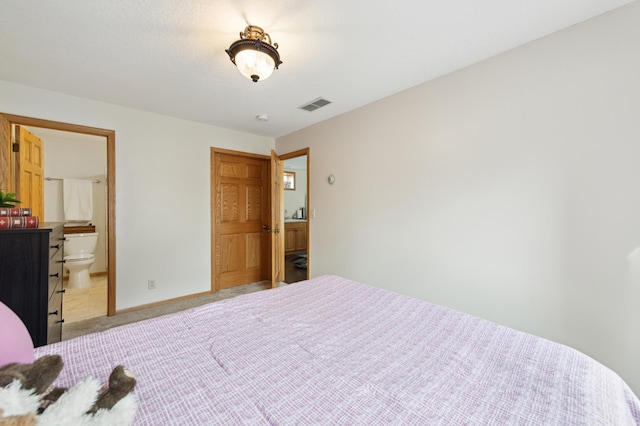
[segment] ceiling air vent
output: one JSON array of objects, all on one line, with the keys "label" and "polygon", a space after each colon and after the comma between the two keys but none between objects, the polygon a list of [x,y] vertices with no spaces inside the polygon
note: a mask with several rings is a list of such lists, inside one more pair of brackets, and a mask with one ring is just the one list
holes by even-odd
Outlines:
[{"label": "ceiling air vent", "polygon": [[332,102],[322,98],[318,98],[310,102],[299,107],[297,108],[302,109],[310,112],[314,111],[331,103]]}]

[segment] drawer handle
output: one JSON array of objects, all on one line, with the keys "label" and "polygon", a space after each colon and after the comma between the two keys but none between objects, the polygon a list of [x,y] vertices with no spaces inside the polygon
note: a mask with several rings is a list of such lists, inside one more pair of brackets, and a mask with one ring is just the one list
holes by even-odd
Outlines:
[{"label": "drawer handle", "polygon": [[64,323],[64,319],[62,319],[57,321],[55,322],[57,323]]},{"label": "drawer handle", "polygon": [[59,273],[54,273],[56,274],[50,274],[49,277],[59,277]]},{"label": "drawer handle", "polygon": [[53,245],[49,247],[52,249],[58,249],[60,248],[60,244],[56,244],[58,245]]},{"label": "drawer handle", "polygon": [[57,293],[65,293],[66,291],[66,289],[63,289],[56,292]]},{"label": "drawer handle", "polygon": [[57,310],[53,312],[49,312],[49,315],[58,315],[58,312],[60,311]]}]

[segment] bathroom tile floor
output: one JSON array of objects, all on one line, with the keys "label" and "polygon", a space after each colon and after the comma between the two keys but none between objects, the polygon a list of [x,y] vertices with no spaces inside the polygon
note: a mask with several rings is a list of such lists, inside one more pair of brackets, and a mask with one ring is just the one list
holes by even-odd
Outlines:
[{"label": "bathroom tile floor", "polygon": [[93,284],[92,287],[76,289],[66,287],[67,281],[64,281],[65,291],[63,298],[63,317],[66,324],[107,315],[107,285],[108,279],[106,275],[101,276],[96,276],[92,277]]}]

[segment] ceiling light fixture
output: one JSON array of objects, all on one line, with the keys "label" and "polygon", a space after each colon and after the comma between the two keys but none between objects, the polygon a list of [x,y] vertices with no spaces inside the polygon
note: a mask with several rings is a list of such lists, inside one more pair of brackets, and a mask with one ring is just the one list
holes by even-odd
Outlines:
[{"label": "ceiling light fixture", "polygon": [[270,36],[262,28],[250,25],[245,28],[244,32],[240,32],[240,40],[235,41],[226,51],[232,61],[243,75],[255,82],[267,79],[282,62],[277,50],[278,44],[272,42]]}]

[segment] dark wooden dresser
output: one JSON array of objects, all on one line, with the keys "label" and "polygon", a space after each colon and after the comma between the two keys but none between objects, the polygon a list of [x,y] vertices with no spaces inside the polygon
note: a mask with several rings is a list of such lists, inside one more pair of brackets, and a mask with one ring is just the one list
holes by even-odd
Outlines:
[{"label": "dark wooden dresser", "polygon": [[63,278],[63,251],[64,237],[62,223],[41,223],[38,229],[0,229],[0,300],[20,317],[29,331],[35,347],[61,341],[63,319],[62,314]]}]

